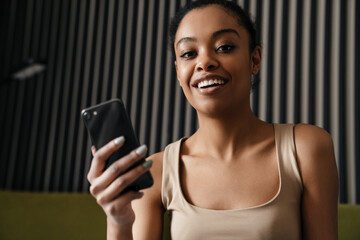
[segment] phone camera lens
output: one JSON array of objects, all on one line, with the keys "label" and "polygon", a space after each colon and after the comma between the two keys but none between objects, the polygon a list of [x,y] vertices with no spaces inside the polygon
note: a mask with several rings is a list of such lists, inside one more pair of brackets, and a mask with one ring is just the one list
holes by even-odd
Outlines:
[{"label": "phone camera lens", "polygon": [[83,115],[85,120],[90,120],[91,116],[92,115],[88,112],[84,112]]}]

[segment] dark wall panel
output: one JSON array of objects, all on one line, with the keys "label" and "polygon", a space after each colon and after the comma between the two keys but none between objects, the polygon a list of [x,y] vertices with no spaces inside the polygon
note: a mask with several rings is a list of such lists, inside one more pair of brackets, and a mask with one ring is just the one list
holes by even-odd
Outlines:
[{"label": "dark wall panel", "polygon": [[[80,118],[81,109],[114,97],[123,99],[141,142],[148,144],[151,153],[160,151],[169,143],[194,132],[197,128],[196,113],[187,102],[176,79],[172,53],[167,47],[167,27],[176,10],[187,1],[145,0],[61,0],[48,1],[40,0],[6,0],[0,2],[0,137],[0,188],[6,189],[48,191],[88,191],[86,176],[90,163],[90,142]],[[322,0],[313,1],[257,0],[238,0],[239,4],[254,17],[259,33],[258,39],[263,43],[263,59],[261,73],[252,80],[260,82],[251,97],[253,112],[261,118],[270,122],[305,122],[315,124],[326,129],[333,135],[340,178],[340,202],[360,203],[360,140],[359,73],[360,55],[358,46],[360,31],[359,23],[360,5],[358,1]],[[23,80],[14,80],[11,76],[16,70],[35,63],[45,64],[46,70]]]}]

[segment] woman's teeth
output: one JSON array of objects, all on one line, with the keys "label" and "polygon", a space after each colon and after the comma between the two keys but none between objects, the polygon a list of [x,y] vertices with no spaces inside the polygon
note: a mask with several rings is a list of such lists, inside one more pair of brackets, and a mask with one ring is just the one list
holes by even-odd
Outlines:
[{"label": "woman's teeth", "polygon": [[198,84],[198,88],[202,88],[210,86],[215,84],[218,85],[223,85],[224,83],[224,81],[223,80],[219,80],[215,79],[217,80],[207,80],[203,81]]}]

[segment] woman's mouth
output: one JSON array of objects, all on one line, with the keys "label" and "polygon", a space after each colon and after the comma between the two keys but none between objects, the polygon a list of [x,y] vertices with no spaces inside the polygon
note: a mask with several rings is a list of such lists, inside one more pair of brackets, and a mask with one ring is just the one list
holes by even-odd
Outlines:
[{"label": "woman's mouth", "polygon": [[225,83],[225,81],[220,79],[209,79],[211,80],[206,80],[202,81],[197,84],[197,88],[203,89],[201,88],[206,88],[222,85],[226,84]]},{"label": "woman's mouth", "polygon": [[196,88],[202,94],[210,94],[215,93],[222,89],[224,85],[228,82],[228,80],[220,76],[216,75],[209,75],[195,81],[193,85],[192,86]]}]

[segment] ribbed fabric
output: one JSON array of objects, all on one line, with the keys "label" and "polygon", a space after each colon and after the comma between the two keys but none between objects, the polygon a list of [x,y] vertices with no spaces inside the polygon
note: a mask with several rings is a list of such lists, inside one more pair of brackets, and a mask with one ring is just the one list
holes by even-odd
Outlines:
[{"label": "ribbed fabric", "polygon": [[252,239],[256,240],[265,239],[293,239],[291,240],[301,239],[301,198],[303,187],[296,159],[295,149],[292,124],[274,124],[275,140],[280,183],[277,194],[269,201],[260,205],[247,208],[231,210],[216,210],[201,208],[190,204],[185,198],[181,189],[179,173],[180,149],[183,139],[180,140],[167,146],[164,153],[163,165],[162,200],[165,207],[169,212],[171,221],[171,231],[172,239],[176,240],[185,239]]}]

